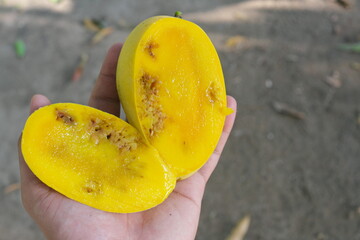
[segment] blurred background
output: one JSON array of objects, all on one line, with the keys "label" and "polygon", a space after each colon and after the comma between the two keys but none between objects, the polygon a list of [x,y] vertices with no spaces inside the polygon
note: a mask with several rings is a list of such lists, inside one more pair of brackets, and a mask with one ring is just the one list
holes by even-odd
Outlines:
[{"label": "blurred background", "polygon": [[22,239],[33,240],[43,238],[37,227],[23,209],[20,201],[17,150],[17,140],[28,114],[28,104],[32,94],[39,93],[47,96],[54,102],[73,102],[86,104],[107,49],[115,42],[123,42],[133,27],[150,16],[162,14],[171,15],[178,10],[184,13],[183,17],[199,24],[209,35],[216,47],[222,62],[228,93],[238,100],[238,111],[235,126],[221,160],[208,185],[206,191],[197,239],[202,240],[226,239],[237,225],[241,233],[231,239],[266,240],[311,239],[320,240],[343,239],[360,239],[360,0],[179,0],[0,0],[0,211],[0,240]]}]

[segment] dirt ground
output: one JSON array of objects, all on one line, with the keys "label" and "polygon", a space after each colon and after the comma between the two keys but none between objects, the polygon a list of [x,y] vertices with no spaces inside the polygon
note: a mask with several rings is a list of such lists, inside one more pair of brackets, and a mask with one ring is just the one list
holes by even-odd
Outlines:
[{"label": "dirt ground", "polygon": [[[116,42],[123,41],[136,24],[149,16],[172,13],[177,10],[184,12],[184,17],[198,23],[210,36],[218,50],[223,66],[228,92],[238,100],[238,111],[235,126],[220,162],[207,187],[197,240],[212,240],[225,239],[237,222],[248,214],[252,218],[246,240],[293,240],[312,239],[317,240],[360,239],[360,54],[340,50],[339,44],[360,42],[360,0],[347,0],[351,4],[345,9],[333,0],[245,0],[241,1],[225,0],[150,0],[146,1],[132,0],[64,0],[58,4],[47,0],[0,0],[0,122],[0,216],[0,240],[24,239],[28,240],[43,239],[41,233],[22,208],[18,189],[9,192],[9,185],[19,182],[17,154],[17,140],[27,116],[29,98],[36,93],[46,94],[53,102],[64,102],[68,101],[86,104],[107,48]],[[80,23],[85,18],[104,18],[107,24],[114,27],[115,31],[96,45],[89,44],[93,34]],[[71,78],[82,53],[88,53],[89,59],[83,75],[79,81],[72,83]],[[26,57],[20,59],[15,56],[13,45],[17,39],[22,39],[27,45]],[[299,119],[279,113],[281,104],[287,104]]]}]

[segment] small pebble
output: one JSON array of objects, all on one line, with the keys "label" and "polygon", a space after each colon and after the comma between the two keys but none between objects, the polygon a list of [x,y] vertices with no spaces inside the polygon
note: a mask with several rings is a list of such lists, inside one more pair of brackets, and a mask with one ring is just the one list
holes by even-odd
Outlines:
[{"label": "small pebble", "polygon": [[270,88],[269,89],[273,87],[273,83],[272,80],[268,79],[265,81],[265,84],[266,88]]},{"label": "small pebble", "polygon": [[303,93],[303,89],[301,87],[297,87],[295,90],[295,94],[298,95],[302,95]]},{"label": "small pebble", "polygon": [[316,234],[316,240],[325,240],[326,239],[326,235],[323,233],[320,232]]},{"label": "small pebble", "polygon": [[267,139],[271,141],[274,140],[274,136],[275,137],[273,133],[271,132],[270,131],[267,135]]},{"label": "small pebble", "polygon": [[338,22],[339,20],[339,16],[334,14],[335,15],[333,15],[330,17],[333,22]]},{"label": "small pebble", "polygon": [[298,62],[299,58],[297,55],[293,54],[288,54],[290,55],[287,55],[286,59],[291,62]]},{"label": "small pebble", "polygon": [[209,215],[210,219],[215,219],[217,216],[218,215],[216,211],[211,211]]},{"label": "small pebble", "polygon": [[236,129],[235,131],[234,129],[233,135],[236,137],[241,137],[245,135],[246,133],[244,130],[240,129]]}]

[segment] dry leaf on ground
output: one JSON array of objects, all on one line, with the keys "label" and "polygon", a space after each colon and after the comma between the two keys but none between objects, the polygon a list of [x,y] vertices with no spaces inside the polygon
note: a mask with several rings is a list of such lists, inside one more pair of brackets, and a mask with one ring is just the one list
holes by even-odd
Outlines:
[{"label": "dry leaf on ground", "polygon": [[9,185],[4,189],[4,193],[7,194],[8,194],[15,191],[20,189],[20,183],[14,183]]},{"label": "dry leaf on ground", "polygon": [[328,76],[325,80],[326,83],[330,86],[334,88],[340,88],[342,86],[342,82],[340,78],[340,73],[338,71],[334,71],[334,73],[330,76]]},{"label": "dry leaf on ground", "polygon": [[229,37],[226,42],[226,47],[232,48],[236,47],[241,43],[245,42],[247,40],[246,37],[240,36],[241,35],[237,35],[235,36]]},{"label": "dry leaf on ground", "polygon": [[104,28],[97,32],[93,38],[92,38],[91,42],[92,44],[96,44],[100,42],[106,37],[110,35],[112,32],[113,34],[114,29],[111,27],[106,27],[108,28]]},{"label": "dry leaf on ground", "polygon": [[336,0],[336,3],[341,6],[341,7],[346,8],[350,7],[350,4],[348,0]]},{"label": "dry leaf on ground", "polygon": [[96,24],[95,24],[93,20],[89,18],[85,18],[84,20],[83,18],[83,24],[85,28],[91,31],[96,32],[100,31],[102,29]]},{"label": "dry leaf on ground", "polygon": [[355,70],[358,71],[360,71],[360,62],[354,62],[350,64],[350,67]]},{"label": "dry leaf on ground", "polygon": [[251,217],[248,215],[246,216],[238,222],[234,229],[233,229],[231,233],[226,240],[243,240],[245,236],[248,231],[251,221]]},{"label": "dry leaf on ground", "polygon": [[305,114],[304,113],[297,110],[287,105],[287,104],[275,101],[274,103],[273,101],[273,107],[276,112],[280,114],[281,114],[297,119],[302,120],[305,118]]},{"label": "dry leaf on ground", "polygon": [[75,69],[72,77],[72,81],[75,82],[80,80],[83,74],[85,66],[89,59],[88,54],[84,53],[83,53],[80,58],[79,64],[78,65]]}]

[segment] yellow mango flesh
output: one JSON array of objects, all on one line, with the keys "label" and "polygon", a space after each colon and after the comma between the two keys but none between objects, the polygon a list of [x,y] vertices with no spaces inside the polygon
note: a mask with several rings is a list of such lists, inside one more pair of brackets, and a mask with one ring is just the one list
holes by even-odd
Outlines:
[{"label": "yellow mango flesh", "polygon": [[47,106],[35,111],[26,122],[22,138],[22,150],[26,163],[38,178],[52,188],[70,198],[85,204],[105,211],[125,213],[142,211],[158,205],[168,196],[175,186],[176,179],[182,179],[191,175],[205,163],[215,148],[222,131],[226,115],[231,112],[226,106],[226,92],[221,66],[215,49],[207,36],[197,25],[182,19],[161,16],[151,18],[138,25],[130,35],[123,47],[118,63],[117,84],[119,95],[130,125],[113,115],[88,107],[76,104],[64,103]]},{"label": "yellow mango flesh", "polygon": [[72,199],[85,204],[105,211],[126,213],[142,211],[158,205],[168,196],[175,186],[175,178],[155,149],[146,143],[136,129],[120,119],[112,115],[93,108],[71,103],[60,103],[41,108],[33,113],[26,122],[22,137],[22,152],[25,160],[29,167],[39,179],[52,188]]},{"label": "yellow mango flesh", "polygon": [[193,23],[179,18],[159,16],[147,19],[136,27],[125,42],[119,58],[117,73],[117,85],[120,98],[130,123],[139,130],[147,141],[158,150],[177,178],[185,178],[191,175],[205,163],[213,152],[220,137],[226,116],[229,112],[226,106],[226,91],[220,62],[215,49],[210,40],[202,29]]}]

